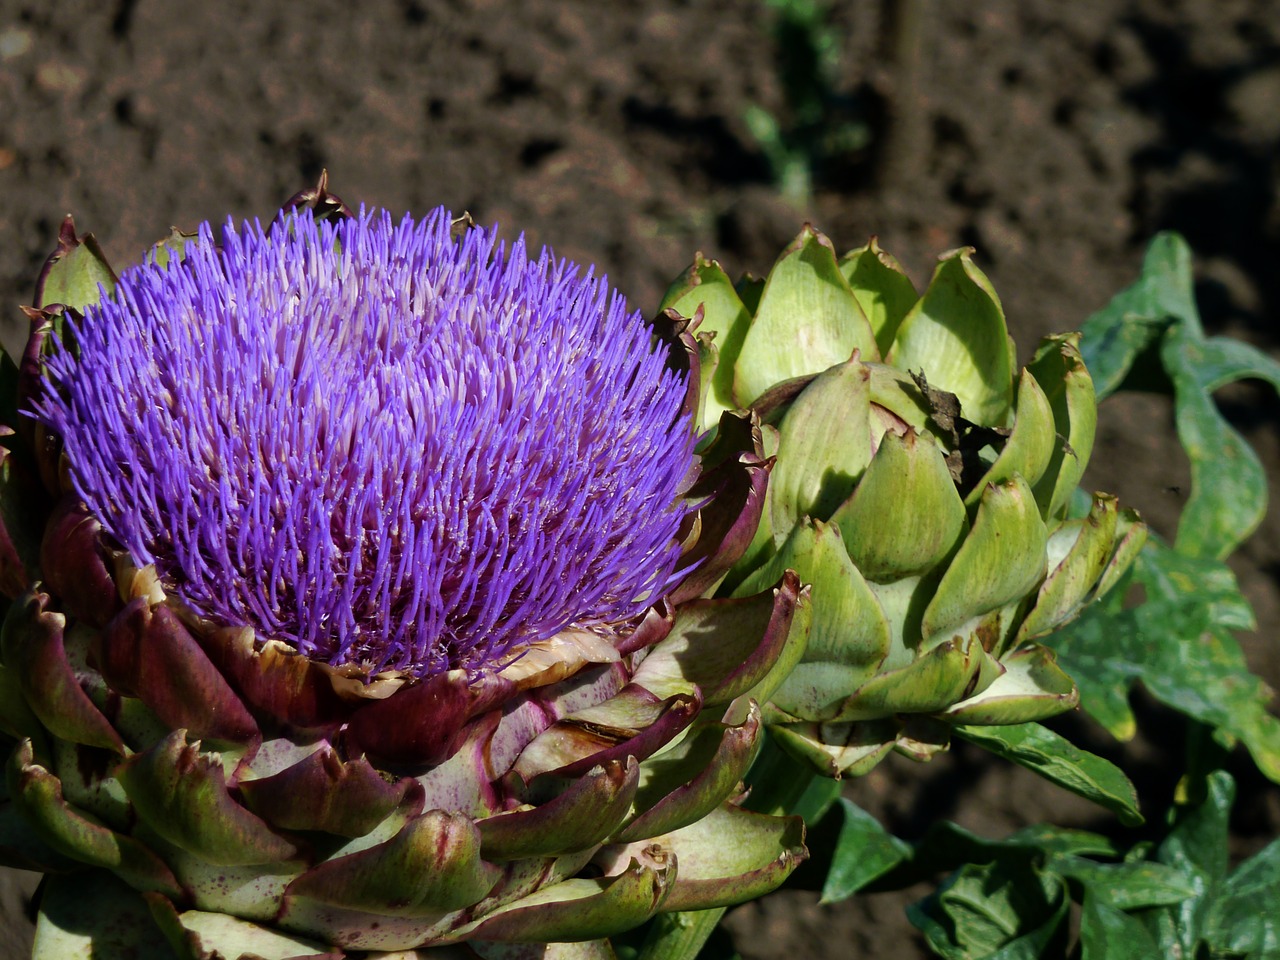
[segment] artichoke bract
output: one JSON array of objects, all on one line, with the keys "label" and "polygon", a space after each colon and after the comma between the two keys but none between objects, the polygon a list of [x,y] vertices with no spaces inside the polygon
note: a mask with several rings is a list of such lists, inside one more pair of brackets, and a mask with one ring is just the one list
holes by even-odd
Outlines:
[{"label": "artichoke bract", "polygon": [[0,582],[8,599],[0,646],[0,732],[10,743],[0,847],[9,863],[47,871],[35,941],[37,957],[126,948],[144,955],[289,957],[406,950],[465,942],[479,956],[609,957],[607,938],[664,911],[725,906],[773,889],[805,855],[802,822],[743,810],[741,780],[759,746],[762,702],[804,651],[809,625],[809,594],[791,571],[741,598],[702,599],[751,544],[770,470],[749,415],[726,413],[714,442],[695,454],[700,370],[688,323],[669,314],[648,325],[593,274],[436,210],[423,221],[349,210],[320,183],[270,222],[176,234],[117,279],[90,237],[77,237],[69,219],[38,285],[30,339],[19,367],[4,358],[8,430],[0,456]]},{"label": "artichoke bract", "polygon": [[667,293],[663,306],[698,321],[698,337],[705,396],[701,414],[708,429],[724,411],[750,407],[763,419],[762,444],[776,461],[758,534],[719,588],[724,596],[749,597],[790,568],[813,587],[812,628],[806,654],[765,707],[769,729],[783,745],[831,775],[866,773],[891,749],[924,760],[948,744],[952,725],[1013,724],[1044,718],[1075,706],[1079,694],[1047,649],[1036,643],[1110,588],[1141,549],[1146,527],[1111,496],[1096,493],[1077,516],[1069,510],[1091,451],[1096,423],[1095,394],[1073,335],[1047,337],[1020,371],[998,297],[965,248],[943,254],[923,296],[875,240],[838,258],[829,239],[807,226],[762,281],[747,277],[734,284],[717,263],[700,256]]}]

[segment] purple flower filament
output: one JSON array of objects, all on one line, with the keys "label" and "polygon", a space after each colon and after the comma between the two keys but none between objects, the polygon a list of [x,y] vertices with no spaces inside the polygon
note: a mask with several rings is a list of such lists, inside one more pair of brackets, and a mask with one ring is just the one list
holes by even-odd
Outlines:
[{"label": "purple flower filament", "polygon": [[592,628],[629,619],[655,601],[672,582],[684,509],[678,498],[693,459],[691,425],[679,413],[685,390],[643,322],[605,282],[546,252],[532,261],[519,240],[507,250],[490,231],[472,229],[455,241],[442,208],[420,222],[380,214],[317,224],[305,213],[272,226],[224,227],[219,248],[207,223],[181,263],[128,270],[112,298],[89,310],[74,331],[80,356],[62,350],[48,361],[49,389],[33,414],[63,437],[77,491],[108,532],[141,564],[154,563],[168,588],[199,614],[285,641],[313,659],[428,675],[459,667],[478,673],[523,646],[572,625]]}]

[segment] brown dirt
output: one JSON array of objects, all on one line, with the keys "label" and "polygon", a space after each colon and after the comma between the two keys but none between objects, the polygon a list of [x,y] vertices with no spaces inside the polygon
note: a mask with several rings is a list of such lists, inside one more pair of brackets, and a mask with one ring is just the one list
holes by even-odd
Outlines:
[{"label": "brown dirt", "polygon": [[[97,233],[115,264],[127,264],[170,227],[232,216],[263,216],[326,167],[343,198],[400,211],[447,205],[604,268],[635,304],[649,309],[699,248],[734,270],[761,273],[808,216],[845,248],[875,232],[921,285],[939,251],[971,243],[1001,294],[1024,358],[1040,334],[1073,328],[1136,275],[1145,241],[1158,228],[1182,230],[1198,253],[1201,301],[1208,326],[1276,352],[1280,289],[1280,14],[1279,0],[1111,0],[1069,5],[1050,0],[839,4],[834,16],[845,37],[842,86],[870,125],[870,146],[825,169],[811,210],[796,211],[778,199],[742,119],[747,102],[783,110],[762,0],[654,0],[613,6],[581,0],[503,4],[488,0],[368,0],[358,8],[331,0],[170,5],[155,0],[0,2],[0,293],[8,348],[19,343],[16,305],[30,299],[32,280],[66,211]],[[963,750],[927,768],[894,762],[849,790],[910,837],[934,816],[950,816],[995,836],[1044,817],[1097,826],[1094,814],[1028,776]],[[873,897],[819,909],[812,894],[796,893],[738,911],[729,921],[744,957],[912,955],[922,949],[899,914],[903,898]],[[1144,509],[1157,530],[1170,534],[1187,478],[1163,400],[1136,396],[1107,406],[1090,482]],[[1261,623],[1245,644],[1254,669],[1279,687],[1280,515],[1274,514],[1233,561]],[[1241,388],[1224,399],[1278,480],[1280,405],[1265,391]],[[1256,782],[1239,829],[1274,836],[1280,819],[1276,787]],[[882,11],[913,7],[921,12],[917,60],[893,56],[893,30]],[[1127,755],[1145,770],[1161,769],[1160,744],[1148,742]]]}]

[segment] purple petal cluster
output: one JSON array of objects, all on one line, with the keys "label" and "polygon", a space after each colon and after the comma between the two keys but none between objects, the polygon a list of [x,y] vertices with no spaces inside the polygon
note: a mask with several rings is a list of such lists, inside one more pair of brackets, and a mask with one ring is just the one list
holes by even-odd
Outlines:
[{"label": "purple petal cluster", "polygon": [[154,563],[168,588],[199,614],[227,623],[246,624],[320,661],[431,675],[455,667],[475,672],[570,625],[597,627],[631,618],[657,599],[673,580],[684,488],[693,463],[691,427],[680,411],[686,389],[643,322],[604,281],[545,251],[532,260],[519,240],[507,248],[482,228],[453,239],[449,214],[441,208],[420,222],[379,214],[318,224],[305,212],[262,226],[203,228],[181,262],[140,266],[123,275],[114,298],[88,311],[74,332],[79,355],[63,350],[48,361],[49,388],[33,414],[63,437],[76,490],[105,528],[140,564]]}]

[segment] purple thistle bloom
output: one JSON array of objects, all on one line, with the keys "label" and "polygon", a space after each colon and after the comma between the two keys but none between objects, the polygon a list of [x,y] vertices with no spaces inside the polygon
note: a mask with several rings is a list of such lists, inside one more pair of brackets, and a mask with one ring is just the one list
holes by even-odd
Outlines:
[{"label": "purple thistle bloom", "polygon": [[430,676],[457,667],[476,673],[570,625],[599,629],[639,614],[670,586],[679,554],[680,496],[693,465],[692,427],[680,411],[686,390],[640,317],[601,279],[545,252],[530,261],[521,240],[506,249],[489,230],[471,229],[455,242],[442,208],[420,222],[380,214],[318,224],[305,212],[271,226],[223,227],[220,250],[207,223],[180,263],[140,266],[122,275],[117,291],[74,327],[78,356],[64,349],[48,360],[49,389],[33,413],[64,438],[76,490],[103,526],[140,564],[154,563],[167,587],[199,614],[286,641],[314,660]]}]

